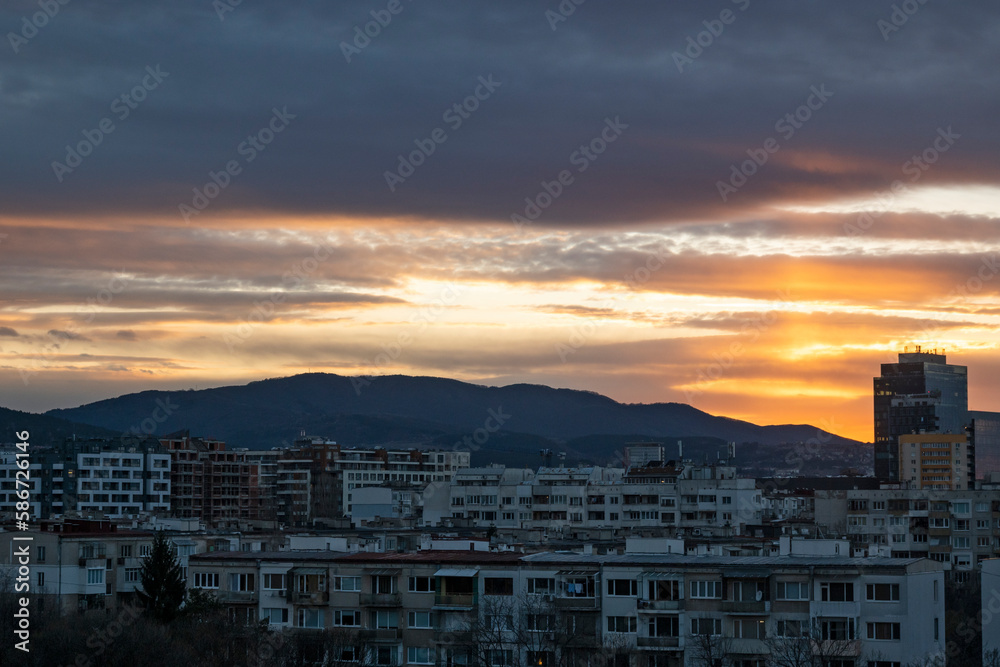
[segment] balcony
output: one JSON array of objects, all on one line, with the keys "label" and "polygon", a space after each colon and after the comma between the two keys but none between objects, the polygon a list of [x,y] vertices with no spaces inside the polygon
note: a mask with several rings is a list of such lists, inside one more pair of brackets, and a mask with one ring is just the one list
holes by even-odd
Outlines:
[{"label": "balcony", "polygon": [[557,597],[553,599],[554,608],[561,609],[596,610],[599,608],[599,600],[595,597]]},{"label": "balcony", "polygon": [[450,594],[436,593],[435,598],[434,608],[444,608],[471,609],[475,608],[478,602],[477,594]]},{"label": "balcony", "polygon": [[325,591],[289,591],[287,597],[288,602],[292,604],[305,605],[323,605],[329,602],[329,593]]},{"label": "balcony", "polygon": [[398,607],[401,603],[400,595],[398,593],[382,594],[370,594],[361,594],[359,601],[361,606],[386,607]]},{"label": "balcony", "polygon": [[640,611],[675,611],[684,609],[683,600],[653,600],[637,599],[637,609]]},{"label": "balcony", "polygon": [[218,591],[217,595],[218,601],[225,603],[233,603],[256,604],[258,600],[258,595],[256,591]]},{"label": "balcony", "polygon": [[724,600],[721,604],[721,610],[726,613],[745,614],[764,614],[770,612],[770,601],[740,601]]},{"label": "balcony", "polygon": [[380,628],[376,629],[371,629],[363,630],[359,633],[362,640],[377,642],[397,642],[401,637],[401,630],[398,628]]},{"label": "balcony", "polygon": [[680,644],[680,638],[667,636],[661,637],[649,637],[639,636],[637,639],[637,646],[640,648],[679,648]]}]

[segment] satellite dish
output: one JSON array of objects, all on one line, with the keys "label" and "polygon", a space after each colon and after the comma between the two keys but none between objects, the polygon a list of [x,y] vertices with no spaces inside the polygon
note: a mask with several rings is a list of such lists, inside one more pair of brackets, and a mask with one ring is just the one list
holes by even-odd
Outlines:
[{"label": "satellite dish", "polygon": [[759,589],[756,593],[756,599],[758,602],[762,600],[763,596],[763,592]]}]

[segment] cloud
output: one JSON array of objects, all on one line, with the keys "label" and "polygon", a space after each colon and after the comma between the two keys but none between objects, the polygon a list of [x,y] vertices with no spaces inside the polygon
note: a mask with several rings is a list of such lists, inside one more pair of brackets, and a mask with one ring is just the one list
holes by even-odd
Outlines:
[{"label": "cloud", "polygon": [[89,341],[90,339],[83,335],[75,332],[52,329],[47,332],[47,334],[50,338],[74,341]]},{"label": "cloud", "polygon": [[17,331],[11,327],[2,326],[0,329],[0,336],[7,337],[17,337],[18,335]]},{"label": "cloud", "polygon": [[123,340],[132,341],[138,340],[135,332],[131,330],[120,330],[115,333],[116,338]]}]

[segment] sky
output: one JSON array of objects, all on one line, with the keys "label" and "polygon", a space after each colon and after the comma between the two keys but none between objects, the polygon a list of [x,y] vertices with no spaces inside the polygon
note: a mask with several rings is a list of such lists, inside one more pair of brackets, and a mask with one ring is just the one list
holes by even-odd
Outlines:
[{"label": "sky", "polygon": [[872,439],[872,377],[906,347],[944,350],[950,362],[969,366],[970,408],[1000,410],[1000,123],[1000,8],[990,2],[716,0],[693,2],[375,0],[327,2],[56,2],[14,0],[0,12],[0,263],[0,406],[32,411],[68,407],[144,389],[205,388],[306,372],[431,375],[494,385],[527,382],[596,391],[626,403],[684,402],[709,412],[763,424],[808,423],[866,442]]}]

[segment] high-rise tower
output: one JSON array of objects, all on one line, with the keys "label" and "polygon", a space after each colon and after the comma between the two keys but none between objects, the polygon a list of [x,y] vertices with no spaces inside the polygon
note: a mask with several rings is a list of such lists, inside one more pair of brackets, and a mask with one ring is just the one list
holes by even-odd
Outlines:
[{"label": "high-rise tower", "polygon": [[966,366],[947,364],[945,355],[934,352],[923,352],[918,345],[915,353],[906,352],[898,354],[898,363],[881,363],[881,375],[874,378],[874,471],[877,478],[884,481],[900,481],[898,438],[900,434],[929,433],[963,434],[968,421],[968,387]]}]

